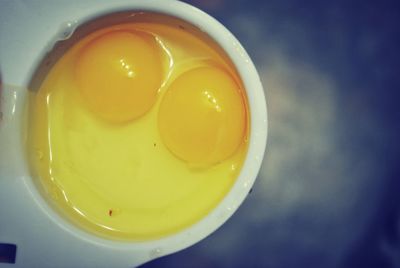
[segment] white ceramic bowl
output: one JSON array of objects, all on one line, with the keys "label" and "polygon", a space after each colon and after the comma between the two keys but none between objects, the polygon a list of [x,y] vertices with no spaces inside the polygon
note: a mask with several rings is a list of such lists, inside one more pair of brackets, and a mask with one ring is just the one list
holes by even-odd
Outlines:
[{"label": "white ceramic bowl", "polygon": [[[34,19],[34,14],[25,26],[31,28],[21,30],[21,22],[0,11],[0,24],[8,26],[0,28],[0,36],[5,36],[6,31],[12,35],[0,45],[0,68],[4,83],[1,102],[2,116],[0,126],[0,243],[17,244],[16,267],[56,267],[60,266],[75,267],[127,267],[136,266],[158,257],[178,251],[196,243],[220,227],[235,211],[243,201],[253,185],[261,164],[266,144],[267,132],[267,114],[264,93],[258,74],[250,58],[238,41],[225,27],[208,15],[196,8],[178,1],[127,1],[94,1],[77,4],[74,8],[68,6],[68,2],[51,6],[36,0],[35,8],[44,14],[46,10],[52,15],[48,19],[39,16]],[[251,124],[248,154],[240,174],[231,190],[215,209],[199,222],[180,232],[161,239],[142,242],[122,242],[104,239],[86,232],[71,224],[53,210],[39,192],[29,174],[25,157],[23,116],[27,91],[27,85],[39,63],[60,35],[60,28],[67,25],[76,26],[106,14],[126,10],[133,11],[147,11],[161,13],[179,18],[199,28],[215,40],[226,52],[236,67],[243,82],[248,96]],[[14,4],[14,13],[23,15],[26,10]],[[22,45],[17,40],[24,40]]]}]

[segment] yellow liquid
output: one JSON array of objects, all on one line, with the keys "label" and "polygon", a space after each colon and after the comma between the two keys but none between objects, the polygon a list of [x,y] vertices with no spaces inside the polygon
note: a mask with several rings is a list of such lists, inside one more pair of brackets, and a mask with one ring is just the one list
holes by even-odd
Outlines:
[{"label": "yellow liquid", "polygon": [[[31,170],[44,195],[57,210],[72,222],[88,231],[107,238],[123,240],[144,240],[155,239],[175,233],[195,223],[209,213],[226,195],[236,180],[247,152],[248,122],[247,102],[240,80],[230,62],[211,41],[163,18],[163,23],[149,21],[154,15],[147,15],[147,20],[121,24],[102,29],[88,35],[71,47],[58,61],[47,74],[38,91],[30,92],[29,109],[28,145]],[[148,106],[138,112],[130,110],[121,116],[115,109],[106,105],[93,106],[78,87],[77,66],[82,57],[82,52],[88,44],[103,34],[116,31],[141,31],[155,38],[159,50],[162,76],[158,90],[148,102]],[[186,139],[186,146],[176,154],[174,144],[160,134],[160,127],[167,128],[159,120],[172,120],[160,114],[160,104],[171,85],[185,72],[199,68],[213,68],[217,66],[237,82],[245,110],[244,119],[245,128],[240,137],[239,145],[232,152],[214,142],[193,140],[191,145]],[[189,161],[196,158],[196,148],[203,148],[207,142],[216,146],[211,158],[197,157],[205,162]],[[220,107],[207,96],[214,109],[229,108],[233,102],[225,105],[222,97]],[[205,138],[214,132],[205,129]],[[196,122],[190,123],[195,130]],[[168,136],[168,127],[163,133]],[[89,96],[94,93],[87,89]]]}]

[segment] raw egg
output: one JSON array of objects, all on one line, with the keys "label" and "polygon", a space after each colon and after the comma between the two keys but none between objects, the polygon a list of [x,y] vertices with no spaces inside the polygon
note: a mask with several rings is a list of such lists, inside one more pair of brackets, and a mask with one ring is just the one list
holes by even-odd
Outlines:
[{"label": "raw egg", "polygon": [[161,85],[162,75],[162,68],[160,54],[156,41],[151,35],[142,32],[134,31],[111,31],[93,39],[82,48],[77,59],[75,71],[78,89],[80,90],[88,106],[101,117],[112,122],[125,122],[136,118],[147,112],[155,102],[157,93]]},{"label": "raw egg", "polygon": [[161,137],[168,148],[178,157],[187,162],[200,165],[204,165],[221,162],[234,153],[242,141],[246,124],[246,115],[245,106],[239,85],[235,81],[230,75],[221,68],[207,66],[192,69],[182,74],[171,83],[161,103],[159,113],[159,124]]},{"label": "raw egg", "polygon": [[155,239],[176,233],[194,224],[214,209],[229,191],[239,174],[247,152],[249,129],[249,113],[245,91],[235,68],[224,52],[213,40],[198,29],[177,19],[153,13],[139,13],[127,18],[127,23],[120,23],[83,33],[54,64],[37,90],[30,93],[28,141],[29,157],[32,173],[44,196],[54,208],[67,220],[93,234],[110,239],[137,241]]}]

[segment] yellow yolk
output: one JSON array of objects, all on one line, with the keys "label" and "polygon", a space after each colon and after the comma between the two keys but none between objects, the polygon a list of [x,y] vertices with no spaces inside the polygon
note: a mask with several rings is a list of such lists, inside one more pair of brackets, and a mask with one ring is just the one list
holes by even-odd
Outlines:
[{"label": "yellow yolk", "polygon": [[83,48],[77,60],[75,72],[78,87],[82,94],[89,108],[102,118],[112,122],[125,122],[139,117],[148,111],[154,103],[162,80],[162,67],[159,49],[155,40],[152,36],[144,32],[132,31],[113,31],[105,34],[93,40]]},{"label": "yellow yolk", "polygon": [[193,164],[206,165],[219,162],[231,156],[242,142],[246,126],[246,116],[244,100],[239,87],[233,78],[226,72],[218,67],[201,67],[188,71],[177,78],[167,90],[160,106],[159,115],[159,129],[163,141],[171,152],[181,159]]}]

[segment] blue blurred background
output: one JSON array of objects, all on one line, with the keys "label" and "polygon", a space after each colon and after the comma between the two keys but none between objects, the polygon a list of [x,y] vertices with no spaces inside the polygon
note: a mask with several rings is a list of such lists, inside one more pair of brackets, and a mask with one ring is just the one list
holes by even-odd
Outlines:
[{"label": "blue blurred background", "polygon": [[158,259],[142,266],[143,268],[158,267],[265,267],[269,268],[308,267],[380,267],[400,267],[400,167],[398,162],[399,148],[399,81],[400,1],[296,1],[194,0],[187,1],[215,17],[237,36],[255,62],[266,91],[269,116],[269,134],[266,155],[261,171],[251,194],[231,219],[217,231],[198,244],[175,254]]}]

